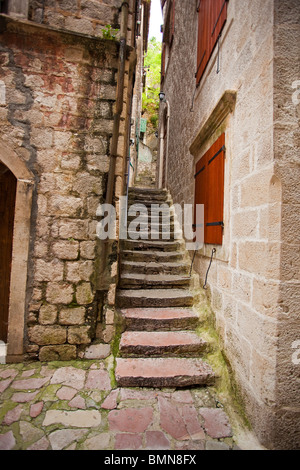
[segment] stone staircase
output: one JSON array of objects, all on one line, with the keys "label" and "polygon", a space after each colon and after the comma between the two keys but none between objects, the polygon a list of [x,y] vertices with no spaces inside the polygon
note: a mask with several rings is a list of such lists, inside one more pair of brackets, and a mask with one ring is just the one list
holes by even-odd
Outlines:
[{"label": "stone staircase", "polygon": [[[117,294],[117,304],[125,324],[125,330],[121,335],[115,373],[118,385],[128,387],[182,387],[194,385],[208,385],[214,382],[214,374],[210,366],[199,357],[207,349],[207,343],[194,332],[199,323],[199,319],[193,308],[194,298],[190,289],[190,263],[183,240],[176,238],[176,222],[171,212],[169,228],[164,215],[170,212],[171,199],[166,191],[146,188],[132,188],[129,192],[129,207],[133,204],[142,204],[150,209],[152,204],[166,204],[156,224],[151,225],[152,234],[148,237],[150,223],[145,215],[139,216],[140,228],[140,239],[129,239],[122,242],[121,251],[121,268],[119,288]],[[129,234],[133,235],[131,223],[138,215],[128,216]],[[165,237],[170,227],[170,233],[167,239]],[[152,239],[153,233],[156,240]]]}]

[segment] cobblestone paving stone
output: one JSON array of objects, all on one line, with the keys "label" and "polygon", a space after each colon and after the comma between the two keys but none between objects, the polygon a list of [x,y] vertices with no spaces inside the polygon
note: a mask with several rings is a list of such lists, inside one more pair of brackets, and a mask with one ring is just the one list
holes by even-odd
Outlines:
[{"label": "cobblestone paving stone", "polygon": [[195,388],[182,390],[158,389],[142,389],[116,388],[110,372],[112,365],[109,361],[75,361],[68,363],[33,363],[0,365],[0,450],[147,450],[239,450],[236,437],[225,410],[217,407],[218,401],[211,390],[206,388]]}]

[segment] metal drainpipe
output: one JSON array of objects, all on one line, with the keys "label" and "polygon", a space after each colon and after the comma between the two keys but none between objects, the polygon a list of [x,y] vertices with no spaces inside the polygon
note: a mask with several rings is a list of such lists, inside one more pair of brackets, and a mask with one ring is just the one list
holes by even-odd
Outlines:
[{"label": "metal drainpipe", "polygon": [[128,23],[129,5],[127,2],[123,2],[121,8],[121,35],[120,40],[119,63],[118,77],[117,96],[113,128],[113,133],[111,147],[110,162],[107,187],[106,200],[106,204],[112,204],[114,188],[115,174],[116,162],[118,146],[120,122],[123,106],[124,84],[125,71],[126,55],[127,35]]}]

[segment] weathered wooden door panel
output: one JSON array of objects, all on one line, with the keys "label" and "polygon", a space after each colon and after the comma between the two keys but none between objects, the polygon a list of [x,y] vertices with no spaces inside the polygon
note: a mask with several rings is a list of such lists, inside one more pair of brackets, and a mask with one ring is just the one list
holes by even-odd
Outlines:
[{"label": "weathered wooden door panel", "polygon": [[0,340],[7,342],[8,319],[9,303],[10,280],[12,257],[13,233],[15,206],[17,180],[10,170],[0,162]]}]

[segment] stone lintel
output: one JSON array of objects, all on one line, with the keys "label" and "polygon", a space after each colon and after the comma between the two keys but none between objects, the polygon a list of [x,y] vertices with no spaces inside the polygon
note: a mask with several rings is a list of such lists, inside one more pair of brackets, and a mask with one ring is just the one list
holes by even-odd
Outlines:
[{"label": "stone lintel", "polygon": [[225,92],[219,101],[207,120],[201,127],[200,131],[194,140],[189,149],[192,155],[196,156],[199,150],[202,146],[208,139],[218,128],[226,118],[229,114],[233,112],[235,106],[237,93],[234,91],[225,91]]}]

